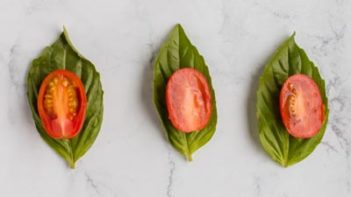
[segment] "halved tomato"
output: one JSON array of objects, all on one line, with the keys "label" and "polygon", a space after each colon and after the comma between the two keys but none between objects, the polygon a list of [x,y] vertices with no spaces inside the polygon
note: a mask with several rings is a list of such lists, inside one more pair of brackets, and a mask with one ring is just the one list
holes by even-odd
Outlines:
[{"label": "halved tomato", "polygon": [[316,83],[309,77],[305,75],[301,74],[297,74],[290,77],[285,81],[283,86],[280,92],[280,111],[283,122],[289,133],[293,136],[297,138],[308,138],[312,137],[317,134],[322,126],[324,119],[325,114],[324,111],[324,106],[319,89]]},{"label": "halved tomato", "polygon": [[178,70],[172,74],[167,83],[166,90],[166,104],[169,118],[173,126],[177,129],[183,132],[187,133],[200,130],[204,128],[208,123],[211,116],[212,110],[211,95],[208,83],[206,79],[203,74],[196,70],[192,68],[184,68]]},{"label": "halved tomato", "polygon": [[78,134],[82,127],[85,119],[87,100],[84,87],[81,80],[79,78],[75,73],[65,70],[55,70],[46,76],[40,87],[39,94],[37,100],[37,108],[44,128],[48,135],[56,139],[68,139],[72,138]]}]

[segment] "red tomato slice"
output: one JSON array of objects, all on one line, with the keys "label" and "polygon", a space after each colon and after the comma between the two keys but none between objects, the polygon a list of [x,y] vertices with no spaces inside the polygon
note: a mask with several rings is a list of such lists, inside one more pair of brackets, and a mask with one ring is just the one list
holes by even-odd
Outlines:
[{"label": "red tomato slice", "polygon": [[70,139],[77,135],[82,128],[85,118],[87,103],[84,86],[79,78],[75,73],[65,70],[56,70],[47,75],[41,84],[37,101],[37,108],[44,128],[48,135],[56,139]]},{"label": "red tomato slice", "polygon": [[166,88],[166,104],[170,121],[175,128],[183,132],[187,133],[200,130],[204,128],[208,123],[211,116],[212,109],[211,96],[210,90],[206,79],[203,74],[196,70],[192,68],[184,68],[178,70],[172,74],[168,81]]},{"label": "red tomato slice", "polygon": [[301,74],[297,74],[288,78],[285,82],[280,92],[280,111],[283,123],[287,129],[288,133],[297,138],[308,138],[312,137],[317,134],[322,126],[324,119],[324,106],[319,89],[317,85],[312,79],[305,75]]}]

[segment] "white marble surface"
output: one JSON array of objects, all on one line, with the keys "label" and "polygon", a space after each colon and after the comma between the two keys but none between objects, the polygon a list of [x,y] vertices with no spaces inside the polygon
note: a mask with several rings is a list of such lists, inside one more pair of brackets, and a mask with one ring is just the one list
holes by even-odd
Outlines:
[{"label": "white marble surface", "polygon": [[[351,196],[351,77],[351,2],[347,0],[156,0],[112,0],[108,1],[68,0],[0,0],[0,121],[1,129],[0,196],[67,197],[227,197],[231,196],[294,197],[315,196],[324,197],[335,196],[342,197]],[[63,25],[67,26],[74,44],[100,71],[105,92],[105,112],[103,126],[97,141],[87,154],[79,161],[77,169],[71,170],[44,142],[37,133],[26,101],[24,78],[30,62],[45,47],[56,39]],[[329,125],[321,145],[305,161],[286,169],[279,167],[264,153],[258,141],[255,119],[255,95],[258,77],[267,59],[281,42],[295,30],[297,34],[296,39],[318,66],[326,80],[331,111]],[[194,155],[194,162],[188,163],[171,147],[164,137],[151,100],[152,58],[172,27],[178,22],[182,24],[190,38],[204,56],[210,68],[218,102],[219,121],[217,131],[211,141]]]}]

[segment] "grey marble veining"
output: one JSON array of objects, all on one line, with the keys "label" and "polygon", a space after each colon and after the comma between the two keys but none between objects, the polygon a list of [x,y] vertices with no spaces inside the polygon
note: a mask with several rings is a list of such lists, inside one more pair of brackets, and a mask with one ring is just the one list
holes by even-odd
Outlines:
[{"label": "grey marble veining", "polygon": [[[139,196],[162,197],[185,197],[192,196],[215,197],[244,196],[271,197],[318,196],[322,197],[337,196],[351,196],[351,29],[351,0],[296,0],[292,1],[260,0],[147,0],[114,1],[110,0],[95,1],[87,0],[0,0],[0,6],[0,91],[0,117],[2,144],[0,148],[0,196],[71,197],[130,197]],[[45,144],[36,131],[26,99],[25,76],[30,63],[44,47],[52,43],[62,30],[63,24],[67,27],[73,42],[82,54],[94,63],[100,72],[105,93],[105,110],[103,126],[96,142],[87,154],[79,161],[75,170],[68,169],[65,163]],[[326,82],[330,111],[328,128],[322,142],[310,156],[302,162],[289,168],[281,168],[269,159],[259,144],[255,119],[255,94],[259,77],[266,62],[283,40],[296,31],[296,40],[318,67]],[[169,144],[164,135],[151,99],[152,62],[162,43],[175,23],[181,23],[192,41],[197,47],[209,66],[216,94],[219,119],[216,134],[210,142],[196,153],[192,162],[186,162]]]}]

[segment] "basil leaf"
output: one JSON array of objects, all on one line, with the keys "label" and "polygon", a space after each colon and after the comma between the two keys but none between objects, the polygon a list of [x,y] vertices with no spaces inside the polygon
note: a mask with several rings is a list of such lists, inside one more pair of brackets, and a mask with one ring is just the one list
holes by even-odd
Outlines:
[{"label": "basil leaf", "polygon": [[[309,60],[305,52],[295,42],[294,38],[295,34],[294,34],[284,42],[277,50],[265,67],[263,73],[260,77],[259,82],[259,87],[257,93],[257,102],[256,106],[259,132],[259,138],[264,149],[271,157],[275,161],[285,167],[292,165],[302,160],[312,153],[323,137],[327,124],[329,112],[324,80],[321,77],[317,67]],[[315,81],[319,88],[325,108],[325,120],[319,133],[314,137],[307,139],[298,139],[288,134],[286,129],[282,122],[279,107],[279,98],[280,90],[285,80],[290,76],[299,73],[307,75]]]},{"label": "basil leaf", "polygon": [[[212,137],[216,129],[217,115],[215,97],[214,91],[212,87],[211,79],[208,68],[205,63],[204,58],[199,53],[197,49],[191,43],[187,37],[182,27],[178,24],[174,28],[169,35],[167,40],[163,44],[155,61],[153,73],[154,77],[153,82],[153,99],[169,140],[173,147],[186,157],[187,160],[191,161],[193,153],[208,142]],[[210,87],[212,98],[212,114],[207,126],[203,129],[199,131],[190,133],[184,133],[174,128],[168,117],[165,101],[165,90],[168,79],[177,69],[188,67],[194,68],[201,72],[206,78]]]},{"label": "basil leaf", "polygon": [[[68,36],[66,29],[64,31],[54,43],[50,46],[45,48],[39,56],[35,59],[33,61],[29,69],[27,77],[27,94],[28,100],[36,127],[39,133],[46,143],[50,146],[60,155],[66,160],[71,168],[75,168],[75,162],[87,152],[94,142],[100,130],[103,116],[103,92],[100,80],[100,76],[91,62],[83,57],[73,46]],[[82,81],[84,85],[87,97],[87,109],[84,124],[79,134],[75,138],[60,140],[51,138],[45,131],[41,122],[37,109],[37,98],[40,86],[43,80],[48,74],[57,69],[65,69],[74,72]]]}]

